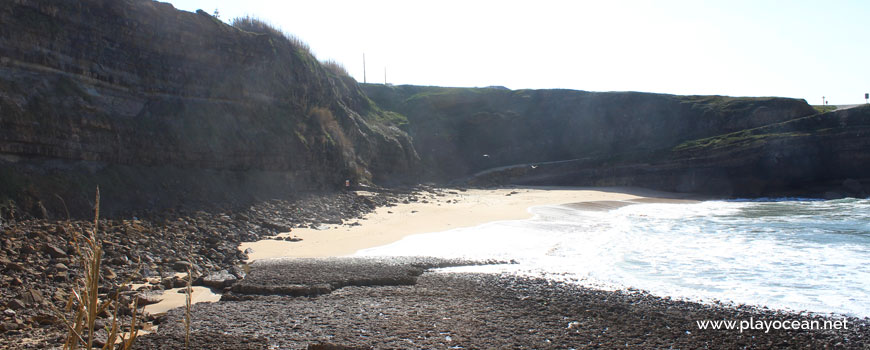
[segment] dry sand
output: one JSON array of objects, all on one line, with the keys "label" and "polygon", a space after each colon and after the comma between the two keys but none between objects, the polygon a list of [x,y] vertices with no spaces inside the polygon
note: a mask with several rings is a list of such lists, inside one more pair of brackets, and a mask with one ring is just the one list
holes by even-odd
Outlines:
[{"label": "dry sand", "polygon": [[[422,192],[417,201],[392,207],[381,207],[358,221],[359,225],[349,226],[352,221],[342,225],[328,225],[326,230],[305,228],[279,234],[280,237],[296,236],[304,240],[296,242],[269,239],[241,244],[239,250],[254,249],[249,255],[249,262],[262,259],[293,257],[330,257],[351,255],[359,250],[393,243],[408,235],[449,230],[464,227],[470,227],[494,221],[526,219],[532,217],[529,207],[544,205],[568,205],[586,210],[609,210],[636,203],[671,202],[691,202],[688,195],[633,188],[579,188],[557,187],[522,187],[524,188],[471,189],[464,191],[456,189],[441,189],[443,196]],[[162,314],[171,309],[185,306],[185,295],[177,288],[164,291],[159,303],[146,306],[145,312],[151,314]],[[204,287],[193,287],[192,302],[211,302],[220,300],[220,295]],[[373,195],[361,190],[358,195]]]},{"label": "dry sand", "polygon": [[590,210],[607,210],[630,204],[647,202],[682,201],[689,197],[685,195],[634,188],[577,188],[555,187],[525,187],[521,188],[471,189],[466,191],[443,189],[444,197],[423,192],[416,202],[389,207],[378,208],[360,220],[358,226],[340,225],[330,225],[324,230],[305,228],[295,229],[291,232],[279,234],[278,237],[297,236],[303,240],[298,242],[268,239],[255,242],[241,243],[240,250],[251,248],[254,252],[248,253],[249,261],[264,259],[288,257],[323,257],[352,255],[359,250],[393,243],[408,235],[449,230],[457,228],[474,226],[494,221],[528,219],[532,216],[528,210],[532,206],[568,204]]}]

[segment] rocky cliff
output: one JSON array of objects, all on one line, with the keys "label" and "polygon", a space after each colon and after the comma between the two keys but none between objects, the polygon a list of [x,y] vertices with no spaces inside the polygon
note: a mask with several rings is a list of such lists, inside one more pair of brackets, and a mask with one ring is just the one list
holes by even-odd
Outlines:
[{"label": "rocky cliff", "polygon": [[[688,141],[765,126],[815,114],[815,110],[804,101],[784,98],[738,98],[715,96],[682,96],[629,92],[592,92],[565,90],[511,90],[495,88],[450,88],[407,86],[368,85],[363,86],[364,90],[379,106],[402,114],[408,118],[406,128],[413,137],[429,179],[440,181],[464,178],[488,169],[490,175],[507,173],[493,170],[517,169],[513,165],[534,170],[538,184],[629,184],[643,186],[667,187],[643,177],[624,176],[619,179],[612,178],[609,169],[616,164],[641,165],[668,158],[673,148]],[[553,167],[563,169],[572,164],[583,164],[583,168],[603,172],[598,175],[572,176],[561,172],[553,173],[544,170]]]},{"label": "rocky cliff", "polygon": [[685,142],[644,161],[619,161],[611,162],[592,159],[538,164],[534,170],[529,166],[515,166],[492,170],[475,177],[472,181],[483,184],[508,183],[560,185],[645,186],[671,191],[688,192],[733,197],[786,196],[812,196],[832,199],[846,196],[863,198],[869,195],[870,175],[870,106],[855,108],[810,116],[718,136]]},{"label": "rocky cliff", "polygon": [[[625,93],[593,93],[563,91],[558,93],[585,100],[575,113],[556,114],[536,107],[523,114],[510,111],[513,101],[484,98],[488,94],[504,97],[522,93],[543,94],[547,91],[518,92],[457,89],[447,93],[475,97],[458,104],[452,103],[461,99],[447,98],[451,103],[418,103],[423,94],[403,98],[379,94],[396,92],[409,87],[365,86],[366,90],[379,102],[387,96],[396,104],[390,106],[407,113],[410,133],[416,136],[424,163],[452,162],[455,173],[474,185],[520,184],[526,185],[613,186],[640,186],[670,191],[699,193],[725,197],[808,196],[830,198],[870,196],[870,105],[819,114],[802,101],[774,98],[740,98],[677,96]],[[467,123],[482,120],[493,129],[463,136]],[[467,114],[460,109],[438,116],[446,105],[455,108],[463,104],[484,112]],[[515,135],[507,140],[494,135],[495,131]],[[498,153],[505,146],[515,150],[509,154]],[[479,161],[479,154],[492,152]],[[450,91],[424,87],[423,90]],[[565,104],[549,102],[564,109]],[[644,106],[632,112],[633,106]]]},{"label": "rocky cliff", "polygon": [[388,182],[408,177],[417,167],[418,159],[408,135],[390,122],[390,116],[376,107],[346,73],[324,67],[302,45],[275,32],[251,32],[228,25],[206,14],[177,11],[171,5],[147,0],[87,0],[79,1],[10,0],[0,3],[0,197],[14,200],[28,209],[47,207],[57,213],[62,204],[55,195],[75,203],[86,203],[96,185],[102,186],[108,208],[143,208],[170,207],[181,202],[205,202],[279,196],[292,191],[340,187],[346,178],[359,182]]}]

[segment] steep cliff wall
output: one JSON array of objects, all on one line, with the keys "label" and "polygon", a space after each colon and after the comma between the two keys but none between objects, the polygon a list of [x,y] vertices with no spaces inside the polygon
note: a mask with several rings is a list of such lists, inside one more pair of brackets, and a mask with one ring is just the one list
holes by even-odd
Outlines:
[{"label": "steep cliff wall", "polygon": [[75,1],[13,0],[0,3],[0,167],[5,176],[2,196],[20,201],[55,202],[53,194],[81,199],[81,186],[104,182],[104,191],[118,206],[132,199],[171,205],[173,194],[157,189],[196,189],[176,196],[190,201],[229,196],[223,192],[232,187],[244,196],[248,191],[241,182],[262,190],[260,195],[274,195],[293,190],[339,187],[347,178],[362,182],[385,182],[408,177],[417,167],[418,158],[407,134],[389,122],[390,117],[373,105],[352,78],[322,66],[306,49],[275,33],[253,33],[231,27],[206,14],[178,11],[168,4],[144,0],[89,0]]},{"label": "steep cliff wall", "polygon": [[619,160],[587,159],[563,162],[539,163],[533,168],[527,165],[511,166],[482,173],[472,179],[473,184],[502,184],[612,186],[643,186],[672,191],[700,193],[736,197],[783,196],[809,196],[831,198],[847,196],[864,198],[870,195],[870,147],[870,105],[810,116],[718,136],[688,141],[643,160]]},{"label": "steep cliff wall", "polygon": [[681,96],[628,92],[592,92],[565,90],[512,90],[493,88],[450,88],[407,86],[390,86],[367,84],[362,88],[379,106],[405,115],[410,120],[406,128],[414,138],[416,149],[421,154],[427,178],[442,181],[466,177],[482,170],[517,164],[572,160],[576,162],[601,164],[619,162],[643,163],[665,157],[672,148],[686,141],[768,125],[814,114],[815,110],[804,101],[784,98],[736,98],[716,96]]}]

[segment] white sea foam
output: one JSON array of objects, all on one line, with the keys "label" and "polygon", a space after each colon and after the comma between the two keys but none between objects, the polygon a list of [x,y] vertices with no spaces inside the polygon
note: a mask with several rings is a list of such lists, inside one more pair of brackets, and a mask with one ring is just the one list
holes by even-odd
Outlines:
[{"label": "white sea foam", "polygon": [[847,199],[831,201],[713,201],[690,204],[638,204],[605,212],[585,211],[559,206],[531,207],[534,219],[496,222],[469,228],[410,236],[393,244],[360,251],[357,255],[392,256],[411,255],[516,260],[517,265],[452,268],[447,271],[470,271],[512,273],[562,280],[608,289],[632,287],[646,290],[656,295],[699,300],[718,300],[797,311],[804,310],[821,313],[837,313],[863,317],[870,315],[870,218],[870,200]]}]

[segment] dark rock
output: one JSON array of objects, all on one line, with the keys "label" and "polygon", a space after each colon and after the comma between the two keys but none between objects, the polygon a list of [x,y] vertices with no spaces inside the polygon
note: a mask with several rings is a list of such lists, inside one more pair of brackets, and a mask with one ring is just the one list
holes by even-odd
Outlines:
[{"label": "dark rock", "polygon": [[54,259],[62,258],[66,258],[67,256],[66,252],[63,250],[53,245],[49,244],[45,244],[43,250],[48,254]]},{"label": "dark rock", "polygon": [[212,273],[203,278],[202,284],[208,287],[218,289],[222,289],[226,287],[230,286],[237,281],[237,277],[226,270],[222,270],[215,273]]},{"label": "dark rock", "polygon": [[24,301],[17,299],[12,299],[7,303],[7,307],[8,307],[14,310],[21,310],[27,308],[26,304]]},{"label": "dark rock", "polygon": [[175,261],[172,266],[175,271],[180,272],[188,272],[193,266],[190,262],[186,261]]},{"label": "dark rock", "polygon": [[373,349],[373,347],[355,346],[351,346],[341,345],[330,343],[317,343],[315,344],[309,344],[306,349],[309,350],[366,350]]},{"label": "dark rock", "polygon": [[46,325],[55,324],[59,322],[60,320],[56,317],[51,315],[45,314],[39,314],[37,315],[32,317],[31,320],[33,322],[42,325]]},{"label": "dark rock", "polygon": [[290,232],[292,231],[292,227],[287,225],[279,224],[278,223],[263,221],[261,225],[266,228],[273,229],[279,232]]},{"label": "dark rock", "polygon": [[160,293],[152,292],[143,292],[141,293],[137,293],[135,296],[137,304],[140,307],[157,303],[160,301]]},{"label": "dark rock", "polygon": [[41,305],[45,300],[44,296],[39,290],[35,289],[29,289],[23,294],[22,299],[23,303],[29,305]]},{"label": "dark rock", "polygon": [[0,331],[6,332],[7,331],[13,331],[19,329],[19,327],[17,323],[6,321],[8,322],[4,322],[0,323]]}]

